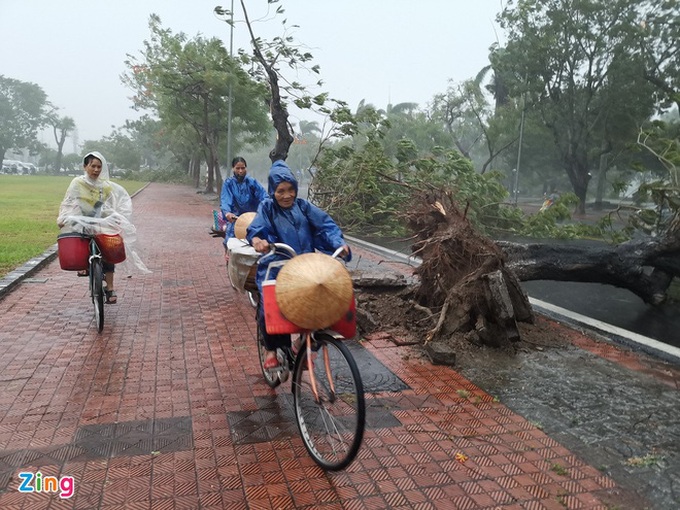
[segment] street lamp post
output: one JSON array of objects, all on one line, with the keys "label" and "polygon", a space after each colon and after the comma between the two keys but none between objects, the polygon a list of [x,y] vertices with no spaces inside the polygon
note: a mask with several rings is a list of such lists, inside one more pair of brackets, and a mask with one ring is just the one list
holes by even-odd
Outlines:
[{"label": "street lamp post", "polygon": [[516,166],[514,170],[514,183],[513,187],[514,199],[514,205],[517,206],[518,200],[518,194],[519,172],[520,168],[521,156],[523,137],[525,118],[525,105],[524,94],[522,97],[522,107],[520,125],[519,137],[518,146],[517,161]]},{"label": "street lamp post", "polygon": [[[230,79],[228,98],[227,127],[227,148],[226,152],[227,158],[227,164],[230,165],[232,158],[232,105],[233,101],[232,94],[233,89],[232,87],[233,75]],[[231,8],[230,15],[231,19],[230,28],[230,65],[233,65],[233,18],[234,0],[231,0]]]}]

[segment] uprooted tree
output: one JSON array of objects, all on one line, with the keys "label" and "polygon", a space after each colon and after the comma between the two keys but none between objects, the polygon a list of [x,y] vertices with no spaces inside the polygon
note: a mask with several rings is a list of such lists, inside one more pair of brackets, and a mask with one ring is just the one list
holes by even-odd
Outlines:
[{"label": "uprooted tree", "polygon": [[[509,345],[519,337],[517,321],[532,321],[531,307],[518,282],[529,280],[556,280],[606,283],[631,290],[648,303],[658,304],[665,299],[671,281],[680,276],[680,207],[677,166],[672,155],[678,151],[677,141],[658,139],[654,144],[641,133],[640,145],[653,152],[668,170],[668,175],[644,185],[639,192],[641,205],[625,207],[628,226],[615,232],[617,243],[582,244],[545,242],[527,243],[495,242],[499,234],[528,235],[551,237],[575,237],[600,233],[613,227],[612,217],[624,213],[623,209],[615,211],[598,226],[571,223],[568,208],[570,197],[565,196],[550,210],[527,217],[504,201],[506,191],[493,173],[482,175],[476,172],[469,161],[454,151],[423,157],[410,155],[394,164],[386,159],[372,137],[359,149],[342,148],[327,151],[319,166],[318,177],[327,178],[315,183],[317,196],[330,197],[324,205],[345,223],[356,218],[358,209],[371,226],[385,216],[389,204],[398,204],[392,211],[392,218],[405,219],[414,240],[413,251],[423,262],[416,271],[420,279],[414,289],[402,294],[405,302],[423,315],[410,322],[429,324],[429,331],[423,337],[430,342],[445,342],[455,347],[457,341],[501,347]],[[322,183],[332,183],[340,188],[329,194]],[[365,224],[357,224],[356,231],[367,228]],[[395,222],[382,223],[393,230]]]},{"label": "uprooted tree", "polygon": [[[557,221],[569,216],[567,210],[568,196],[546,213],[527,218],[516,208],[508,207],[506,190],[499,175],[492,172],[481,175],[458,152],[440,149],[425,157],[419,156],[414,145],[407,140],[400,140],[396,163],[386,156],[380,141],[385,126],[365,112],[363,119],[353,118],[340,102],[340,107],[328,116],[342,124],[339,134],[360,135],[363,125],[363,143],[338,145],[326,148],[317,163],[317,173],[310,191],[319,206],[325,209],[344,227],[373,228],[380,225],[396,232],[404,219],[415,239],[413,250],[423,260],[417,271],[420,282],[403,297],[406,304],[418,310],[429,327],[425,339],[428,344],[464,342],[501,348],[510,346],[521,337],[517,322],[533,322],[533,314],[528,298],[521,288],[519,281],[537,279],[601,282],[628,288],[650,303],[661,302],[673,277],[680,276],[679,194],[677,166],[667,152],[656,155],[668,164],[670,178],[647,184],[644,191],[656,205],[655,209],[636,207],[627,216],[641,226],[651,227],[648,234],[611,247],[555,247],[551,244],[496,243],[492,238],[503,232],[517,235],[576,236],[593,227],[573,225],[559,226]],[[270,110],[278,136],[276,144],[270,155],[271,160],[286,159],[293,137],[285,103],[288,98],[281,95],[279,65],[282,59],[289,65],[306,63],[312,56],[290,47],[285,37],[266,44],[254,36],[243,0],[241,4],[251,36],[254,60],[259,66],[259,76],[271,89]],[[296,101],[297,105],[324,104],[325,95],[309,98],[297,84],[291,90],[302,94]]]},{"label": "uprooted tree", "polygon": [[630,290],[649,303],[658,304],[665,299],[667,289],[674,277],[680,277],[680,222],[677,214],[671,219],[662,236],[635,239],[613,246],[606,246],[497,242],[479,232],[466,217],[467,209],[461,212],[452,192],[419,193],[414,207],[406,216],[409,227],[416,233],[412,251],[423,261],[415,271],[420,279],[413,292],[414,302],[432,316],[432,327],[424,341],[444,342],[455,347],[457,342],[470,342],[474,344],[503,348],[520,339],[517,322],[533,322],[532,308],[519,282],[538,279],[605,283]]}]

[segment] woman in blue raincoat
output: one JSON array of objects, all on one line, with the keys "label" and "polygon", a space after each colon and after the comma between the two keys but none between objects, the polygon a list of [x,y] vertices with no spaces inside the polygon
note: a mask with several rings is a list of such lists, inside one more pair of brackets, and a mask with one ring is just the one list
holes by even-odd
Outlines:
[{"label": "woman in blue raincoat", "polygon": [[232,167],[233,175],[223,183],[220,199],[220,206],[222,214],[227,223],[226,224],[225,246],[228,239],[234,237],[234,223],[239,215],[248,212],[255,212],[261,201],[267,198],[267,193],[261,184],[255,179],[247,175],[247,164],[245,159],[241,157],[235,157],[232,162]]},{"label": "woman in blue raincoat", "polygon": [[[304,199],[297,198],[298,184],[290,169],[282,159],[274,162],[270,170],[268,181],[270,198],[261,202],[255,218],[247,229],[247,239],[258,253],[268,253],[270,243],[284,243],[289,245],[299,254],[319,251],[330,255],[339,248],[343,248],[343,256],[349,261],[351,257],[351,252],[345,241],[341,230],[328,214]],[[275,368],[279,363],[276,356],[276,348],[290,346],[290,335],[267,335],[264,321],[264,311],[259,306],[257,319],[264,336],[265,347],[268,352],[264,368]],[[260,264],[257,269],[256,282],[261,295],[263,282],[268,264]]]}]

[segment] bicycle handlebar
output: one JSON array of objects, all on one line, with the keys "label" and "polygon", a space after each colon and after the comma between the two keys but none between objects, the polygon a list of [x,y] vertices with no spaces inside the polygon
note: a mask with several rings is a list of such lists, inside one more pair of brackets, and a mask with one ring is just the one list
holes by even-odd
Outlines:
[{"label": "bicycle handlebar", "polygon": [[297,254],[295,250],[290,246],[284,243],[270,243],[270,251],[265,255],[273,255],[277,253],[282,253],[289,256],[291,258],[295,257]]},{"label": "bicycle handlebar", "polygon": [[[273,255],[279,253],[287,255],[291,258],[295,257],[297,254],[295,250],[290,246],[284,243],[270,243],[270,251],[262,256],[265,257]],[[338,259],[343,251],[343,247],[339,247],[331,256],[335,259]]]},{"label": "bicycle handlebar", "polygon": [[332,258],[337,259],[335,258],[339,258],[340,254],[342,253],[344,248],[343,247],[339,247],[341,248],[335,249],[337,250],[333,253]]}]

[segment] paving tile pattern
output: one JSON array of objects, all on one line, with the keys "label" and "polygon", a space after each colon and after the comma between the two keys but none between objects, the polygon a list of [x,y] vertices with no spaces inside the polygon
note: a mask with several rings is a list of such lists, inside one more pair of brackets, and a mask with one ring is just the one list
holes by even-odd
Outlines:
[{"label": "paving tile pattern", "polygon": [[[364,509],[606,509],[625,500],[625,489],[451,368],[430,365],[409,346],[397,346],[383,339],[365,343],[365,347],[390,373],[392,388],[367,395],[372,411],[386,415],[369,426],[357,459],[345,472],[325,473],[312,462],[296,434],[271,434],[256,441],[240,441],[233,417],[269,413],[267,421],[275,425],[285,413],[287,385],[274,392],[262,382],[257,359],[253,311],[246,298],[229,287],[221,243],[208,235],[213,205],[187,187],[153,184],[133,199],[140,252],[152,275],[117,273],[118,305],[108,305],[104,332],[97,335],[85,282],[51,262],[32,276],[46,281],[20,284],[0,301],[0,466],[11,470],[0,493],[1,509],[287,509],[291,508]],[[38,472],[45,476],[74,476],[75,495],[62,500],[57,493],[19,493],[19,472]],[[174,451],[156,450],[163,426],[190,431],[190,438]],[[71,455],[63,447],[77,448],[86,435],[98,437],[99,455]],[[120,455],[120,440],[127,435],[137,450],[134,455]]]}]

